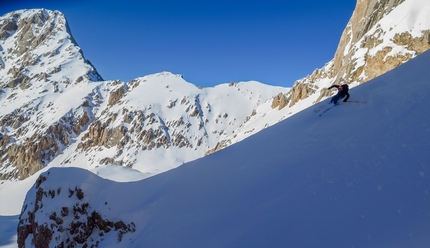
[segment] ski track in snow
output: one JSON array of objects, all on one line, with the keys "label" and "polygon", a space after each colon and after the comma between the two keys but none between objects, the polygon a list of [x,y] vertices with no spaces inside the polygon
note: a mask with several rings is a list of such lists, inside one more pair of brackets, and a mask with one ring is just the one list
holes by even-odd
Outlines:
[{"label": "ski track in snow", "polygon": [[19,216],[0,216],[0,247],[5,248],[12,248],[17,247],[17,240],[16,229],[18,224],[18,220]]}]

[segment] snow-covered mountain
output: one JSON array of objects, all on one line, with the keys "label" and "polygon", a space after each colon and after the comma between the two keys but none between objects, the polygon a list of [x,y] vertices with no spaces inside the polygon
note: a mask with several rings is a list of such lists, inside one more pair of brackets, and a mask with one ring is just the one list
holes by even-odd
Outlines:
[{"label": "snow-covered mountain", "polygon": [[200,157],[217,144],[222,137],[230,135],[251,115],[256,108],[286,88],[264,85],[257,82],[246,82],[225,84],[210,88],[200,88],[187,82],[179,75],[164,72],[135,79],[130,82],[110,81],[103,81],[89,61],[85,60],[83,54],[73,38],[64,16],[57,11],[40,9],[15,11],[0,17],[0,121],[1,125],[0,154],[1,159],[0,180],[24,179],[47,166],[65,166],[76,164],[87,169],[105,165],[121,165],[135,168],[150,175],[159,173]]},{"label": "snow-covered mountain", "polygon": [[21,214],[18,229],[18,247],[92,247],[338,247],[404,247],[425,248],[429,245],[430,185],[430,109],[429,105],[430,97],[430,51],[381,76],[351,90],[351,94],[361,99],[366,99],[365,103],[344,103],[331,109],[321,117],[313,110],[329,104],[326,100],[244,140],[218,152],[142,181],[120,183],[101,178],[94,174],[78,168],[53,168],[41,174],[27,195]]},{"label": "snow-covered mountain", "polygon": [[[111,164],[131,167],[149,175],[154,175],[203,156],[211,148],[215,146],[220,139],[233,133],[252,113],[255,108],[269,100],[282,88],[264,85],[257,82],[248,82],[224,84],[209,88],[199,88],[187,82],[179,75],[164,72],[139,78],[127,83],[115,81],[101,85],[97,93],[102,96],[97,99],[107,99],[98,107],[102,110],[97,112],[87,131],[77,138],[77,142],[64,149],[63,154],[58,156],[52,163],[64,165],[83,164],[90,168],[101,165]],[[91,102],[89,107],[95,103]]]}]

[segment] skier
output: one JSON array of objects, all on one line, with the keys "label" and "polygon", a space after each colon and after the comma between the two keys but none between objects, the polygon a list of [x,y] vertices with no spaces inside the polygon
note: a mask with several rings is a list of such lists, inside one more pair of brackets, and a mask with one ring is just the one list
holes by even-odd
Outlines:
[{"label": "skier", "polygon": [[338,89],[338,93],[331,99],[330,103],[334,103],[335,105],[339,104],[337,102],[341,99],[345,97],[346,95],[346,98],[342,101],[346,103],[350,96],[348,92],[349,91],[349,87],[347,84],[343,84],[341,85],[333,85],[327,89],[329,90],[333,88],[337,88]]}]

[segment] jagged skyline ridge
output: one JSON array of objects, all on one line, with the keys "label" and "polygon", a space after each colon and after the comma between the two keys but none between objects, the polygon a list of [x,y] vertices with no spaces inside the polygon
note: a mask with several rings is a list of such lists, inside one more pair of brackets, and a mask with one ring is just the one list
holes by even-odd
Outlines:
[{"label": "jagged skyline ridge", "polygon": [[125,3],[98,0],[92,1],[25,1],[7,1],[0,6],[0,15],[20,9],[43,8],[60,11],[66,15],[78,43],[85,52],[86,58],[91,60],[105,80],[116,80],[129,81],[137,77],[165,71],[183,75],[186,80],[198,86],[213,86],[224,83],[254,80],[267,84],[287,87],[314,69],[319,68],[332,58],[341,34],[354,8],[355,1],[347,1],[337,0],[324,3],[320,1],[278,2],[258,1],[225,1],[205,2],[189,0],[173,1],[140,1],[132,0]]}]

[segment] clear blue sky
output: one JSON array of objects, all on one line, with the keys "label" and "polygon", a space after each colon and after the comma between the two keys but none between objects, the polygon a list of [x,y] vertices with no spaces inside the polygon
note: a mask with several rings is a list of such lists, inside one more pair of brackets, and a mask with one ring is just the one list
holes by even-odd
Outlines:
[{"label": "clear blue sky", "polygon": [[199,86],[211,86],[222,83],[252,80],[256,80],[266,84],[282,86],[291,86],[295,80],[303,78],[332,59],[343,31],[353,12],[356,0],[333,0],[329,1],[313,0],[294,1],[242,0],[155,0],[137,0],[107,1],[96,0],[54,1],[46,0],[30,1],[2,0],[0,4],[0,15],[19,9],[42,8],[61,11],[67,18],[74,37],[84,52],[85,57],[92,62],[104,79],[108,80],[115,79],[126,81],[153,73],[164,71],[180,74],[189,82]]}]

